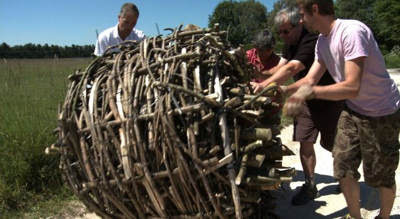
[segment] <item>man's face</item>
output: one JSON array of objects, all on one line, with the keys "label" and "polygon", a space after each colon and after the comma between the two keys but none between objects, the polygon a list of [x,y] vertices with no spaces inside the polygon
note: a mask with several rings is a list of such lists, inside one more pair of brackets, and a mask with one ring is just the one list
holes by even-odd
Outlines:
[{"label": "man's face", "polygon": [[300,5],[299,8],[299,12],[301,17],[300,22],[304,24],[307,29],[311,31],[316,31],[315,26],[314,28],[315,23],[314,21],[315,17],[314,16],[310,14],[305,10],[304,9],[303,5]]},{"label": "man's face", "polygon": [[137,17],[135,13],[131,12],[125,12],[118,16],[119,25],[118,26],[120,31],[131,31],[135,26],[137,22]]},{"label": "man's face", "polygon": [[295,26],[294,26],[288,21],[287,21],[280,25],[278,31],[280,38],[286,43],[284,44],[292,45],[296,43],[297,43],[298,38],[299,34],[299,25]]}]

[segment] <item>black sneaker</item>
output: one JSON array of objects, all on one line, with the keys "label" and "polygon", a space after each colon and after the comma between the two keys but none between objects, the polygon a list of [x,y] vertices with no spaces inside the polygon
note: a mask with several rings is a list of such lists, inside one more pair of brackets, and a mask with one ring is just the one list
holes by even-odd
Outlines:
[{"label": "black sneaker", "polygon": [[335,192],[338,194],[342,193],[340,185],[337,185],[335,188]]},{"label": "black sneaker", "polygon": [[292,199],[292,205],[296,205],[295,206],[299,205],[303,205],[307,203],[312,200],[313,200],[319,196],[318,189],[317,191],[316,185],[312,186],[309,184],[303,184],[302,188],[300,190]]}]

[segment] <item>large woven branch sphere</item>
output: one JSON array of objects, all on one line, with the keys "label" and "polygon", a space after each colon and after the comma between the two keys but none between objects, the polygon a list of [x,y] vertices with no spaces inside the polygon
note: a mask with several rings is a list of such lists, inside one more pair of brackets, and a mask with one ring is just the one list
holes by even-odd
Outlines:
[{"label": "large woven branch sphere", "polygon": [[252,69],[247,64],[245,53],[240,49],[232,50],[225,40],[225,32],[214,29],[181,30],[177,28],[169,36],[148,38],[140,42],[127,42],[108,50],[105,55],[96,59],[83,71],[70,76],[71,82],[62,108],[59,114],[59,148],[61,152],[61,168],[67,183],[88,208],[104,218],[184,218],[227,218],[255,216],[266,199],[263,191],[277,188],[282,181],[290,180],[293,170],[281,168],[282,146],[278,137],[280,94],[277,86],[270,86],[257,95],[251,93],[247,84]]}]

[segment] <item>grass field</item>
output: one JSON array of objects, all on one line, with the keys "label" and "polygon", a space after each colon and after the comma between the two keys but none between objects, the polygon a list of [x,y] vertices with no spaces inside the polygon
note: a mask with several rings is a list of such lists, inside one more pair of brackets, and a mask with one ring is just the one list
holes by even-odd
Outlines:
[{"label": "grass field", "polygon": [[63,101],[68,83],[67,76],[79,68],[84,69],[92,59],[30,59],[8,60],[2,59],[0,63],[0,160],[0,218],[7,212],[29,208],[32,204],[50,197],[63,189],[58,165],[58,157],[45,155],[43,150],[57,139],[51,131],[57,126],[57,108]]}]

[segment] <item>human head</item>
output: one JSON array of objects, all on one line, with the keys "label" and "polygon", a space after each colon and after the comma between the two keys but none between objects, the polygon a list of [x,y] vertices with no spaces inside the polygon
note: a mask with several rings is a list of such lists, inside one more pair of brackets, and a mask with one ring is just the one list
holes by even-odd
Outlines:
[{"label": "human head", "polygon": [[317,5],[318,7],[318,13],[321,15],[334,15],[334,5],[333,0],[297,0],[297,4],[304,9],[304,12],[309,14],[312,15],[314,10],[313,7],[313,5]]},{"label": "human head", "polygon": [[297,8],[291,7],[289,8],[285,8],[279,11],[274,18],[275,26],[278,30],[279,36],[283,39],[286,44],[291,45],[296,44],[298,41],[301,35],[302,29],[301,17]]},{"label": "human head", "polygon": [[332,19],[335,15],[334,10],[334,5],[332,0],[297,0],[298,5],[300,10],[301,20],[302,24],[303,22],[307,28],[314,31],[320,31],[318,32],[324,31],[322,30],[326,28],[326,24],[322,23],[321,22],[321,18],[324,17],[332,17]]},{"label": "human head", "polygon": [[137,20],[139,16],[139,11],[136,5],[132,3],[126,3],[122,5],[120,12],[118,16],[118,22],[119,20],[118,28],[119,26],[119,31],[126,32],[130,33],[130,32],[135,26],[137,22]]},{"label": "human head", "polygon": [[257,52],[261,59],[268,59],[271,54],[272,54],[273,48],[275,44],[275,40],[271,32],[267,29],[263,29],[256,34],[252,42],[253,46],[256,48]]}]

